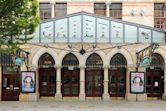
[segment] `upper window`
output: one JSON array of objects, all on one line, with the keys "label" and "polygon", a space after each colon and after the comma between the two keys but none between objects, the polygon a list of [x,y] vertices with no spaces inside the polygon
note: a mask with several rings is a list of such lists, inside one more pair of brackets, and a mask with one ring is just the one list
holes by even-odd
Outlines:
[{"label": "upper window", "polygon": [[158,17],[164,17],[164,3],[156,3],[154,6],[154,17],[160,18]]},{"label": "upper window", "polygon": [[51,4],[47,3],[40,3],[39,7],[40,11],[40,16],[41,20],[48,19],[52,18],[51,17]]},{"label": "upper window", "polygon": [[67,4],[65,3],[56,3],[55,6],[55,17],[63,16],[67,14]]},{"label": "upper window", "polygon": [[164,29],[166,29],[166,7],[164,3],[155,3],[154,6],[154,27]]},{"label": "upper window", "polygon": [[95,3],[94,6],[94,13],[98,15],[101,15],[106,16],[106,4],[104,3]]},{"label": "upper window", "polygon": [[122,19],[122,4],[120,3],[112,3],[110,6],[110,17],[112,17],[116,19]]}]

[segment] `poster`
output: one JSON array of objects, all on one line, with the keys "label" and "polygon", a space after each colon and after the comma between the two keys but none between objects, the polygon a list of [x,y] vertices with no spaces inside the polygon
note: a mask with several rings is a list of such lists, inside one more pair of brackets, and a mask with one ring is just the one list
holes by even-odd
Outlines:
[{"label": "poster", "polygon": [[130,85],[131,93],[144,93],[145,80],[144,82],[145,79],[144,76],[144,72],[131,72],[130,75]]},{"label": "poster", "polygon": [[25,93],[34,93],[35,91],[35,83],[36,85],[35,80],[35,72],[31,71],[23,71],[21,74],[21,78],[22,88],[22,92]]}]

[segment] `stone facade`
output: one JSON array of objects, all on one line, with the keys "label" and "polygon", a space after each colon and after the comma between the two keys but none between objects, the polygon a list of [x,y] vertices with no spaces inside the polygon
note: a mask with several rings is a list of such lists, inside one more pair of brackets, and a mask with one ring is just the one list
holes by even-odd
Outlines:
[{"label": "stone facade", "polygon": [[[93,48],[93,44],[88,43],[78,44],[76,43],[72,44],[72,48],[69,48],[68,43],[53,43],[49,45],[50,47],[29,44],[19,47],[30,52],[29,59],[29,66],[28,66],[30,71],[36,71],[36,92],[27,94],[21,93],[19,97],[19,101],[37,101],[41,99],[39,96],[39,70],[38,62],[40,57],[45,53],[49,53],[53,58],[55,62],[56,76],[56,92],[55,97],[52,99],[56,101],[66,100],[62,97],[61,86],[61,76],[62,62],[64,57],[69,53],[74,54],[77,58],[79,62],[80,74],[80,88],[79,97],[69,97],[68,99],[76,99],[82,101],[84,101],[91,98],[87,98],[85,92],[85,75],[86,61],[90,54],[97,53],[101,58],[103,62],[104,75],[104,79],[103,83],[104,87],[104,91],[102,96],[100,99],[107,101],[113,99],[119,99],[117,98],[110,98],[108,91],[108,70],[110,67],[110,61],[113,56],[118,53],[122,54],[125,58],[127,62],[126,77],[126,94],[124,99],[134,101],[138,100],[140,101],[144,101],[148,99],[146,93],[142,94],[138,94],[138,95],[130,93],[130,72],[136,70],[136,59],[137,61],[136,52],[139,50],[145,48],[148,44],[135,44],[126,46],[110,48],[103,50],[103,48],[112,47],[114,44],[106,43],[97,43],[95,48]],[[150,26],[154,26],[154,11],[153,13],[154,6],[154,2],[162,2],[165,0],[108,0],[55,0],[39,0],[39,2],[45,2],[43,3],[49,2],[53,5],[57,2],[67,2],[67,14],[83,11],[94,13],[94,2],[104,2],[108,4],[119,2],[122,2],[123,6],[122,8],[123,12],[122,16],[122,20],[128,21],[136,23]],[[164,45],[158,47],[154,52],[161,55],[166,62],[166,46]],[[166,100],[166,70],[164,76],[164,89],[163,100]],[[89,53],[81,54],[79,52],[83,45],[85,51],[89,51]],[[2,69],[0,66],[0,84],[2,83]],[[146,72],[146,67],[142,67],[137,70]],[[21,68],[21,71],[27,71],[27,70],[24,64]],[[109,9],[107,4],[107,17],[109,17]],[[132,10],[134,11],[134,15],[130,15]],[[54,11],[52,11],[52,18],[54,18]],[[141,11],[143,11],[142,14],[144,15],[140,15]],[[0,90],[0,98],[2,93]],[[0,85],[0,89],[1,89],[2,84]],[[97,99],[99,98],[92,98],[93,99]]]},{"label": "stone facade", "polygon": [[[103,61],[104,75],[104,91],[103,95],[101,99],[105,101],[107,101],[111,99],[117,99],[115,98],[110,98],[108,92],[108,68],[110,67],[109,62],[113,56],[117,53],[120,53],[126,58],[127,62],[126,81],[126,94],[125,99],[131,101],[135,101],[136,99],[139,101],[143,101],[147,100],[147,96],[146,93],[142,94],[138,94],[138,95],[130,93],[130,79],[129,75],[131,71],[135,71],[136,65],[136,54],[135,54],[140,48],[141,47],[146,47],[146,43],[145,45],[139,44],[135,44],[137,45],[125,46],[121,47],[120,49],[116,48],[106,50],[96,51],[95,54],[96,53],[101,57]],[[48,48],[39,46],[31,45],[26,45],[30,51],[30,56],[29,60],[32,65],[36,67],[36,83],[37,81],[36,88],[36,93],[34,94],[20,94],[20,100],[23,101],[35,101],[39,100],[39,91],[38,86],[39,88],[39,84],[38,75],[39,77],[38,68],[38,61],[41,55],[47,52],[48,53],[54,58],[55,62],[55,67],[57,71],[57,77],[56,81],[57,85],[56,86],[57,92],[55,95],[55,100],[58,101],[65,100],[67,99],[62,97],[61,88],[61,75],[62,61],[65,55],[71,52],[69,51],[57,50],[52,48]],[[80,53],[70,51],[72,52],[77,58],[79,62],[80,74],[80,91],[79,98],[75,98],[76,100],[79,99],[80,101],[89,99],[85,97],[85,70],[86,66],[85,64],[86,60],[90,54],[94,53],[93,52],[83,54],[82,56]],[[157,53],[161,55],[164,59],[166,62],[166,57],[164,56],[166,52],[166,47],[164,46],[160,46],[159,48],[155,50],[155,53]],[[64,49],[70,50],[67,44],[53,44],[52,46],[56,47],[60,47]],[[112,46],[109,44],[104,44],[106,45],[101,44],[97,44],[97,48],[95,49],[102,49],[106,47],[107,46]],[[78,44],[73,44],[73,49],[71,50],[79,50],[82,46]],[[91,50],[91,48],[88,48],[90,44],[82,44],[85,48],[85,50]],[[146,72],[146,67],[142,67],[137,70]],[[164,90],[163,98],[165,101],[166,89],[166,88]],[[69,97],[70,99],[74,97]],[[165,81],[165,85],[166,87],[166,82]]]}]

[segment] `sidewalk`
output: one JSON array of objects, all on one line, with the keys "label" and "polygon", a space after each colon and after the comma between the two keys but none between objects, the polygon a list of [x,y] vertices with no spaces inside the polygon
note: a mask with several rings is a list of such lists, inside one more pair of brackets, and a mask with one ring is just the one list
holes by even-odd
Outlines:
[{"label": "sidewalk", "polygon": [[94,101],[80,102],[74,101],[52,102],[7,102],[1,101],[0,104],[0,111],[166,111],[166,101],[157,100],[157,101],[136,102],[122,101],[117,101],[113,100],[108,102],[98,101]]}]

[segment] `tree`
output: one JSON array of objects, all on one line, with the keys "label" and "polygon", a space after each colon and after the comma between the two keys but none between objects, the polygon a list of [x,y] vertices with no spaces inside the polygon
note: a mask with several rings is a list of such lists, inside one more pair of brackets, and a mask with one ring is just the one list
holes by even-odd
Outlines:
[{"label": "tree", "polygon": [[7,52],[14,53],[19,46],[26,43],[29,40],[33,38],[33,36],[28,36],[26,35],[31,35],[34,33],[35,29],[39,23],[38,4],[38,0],[0,0],[0,52],[5,51],[3,52]]}]

